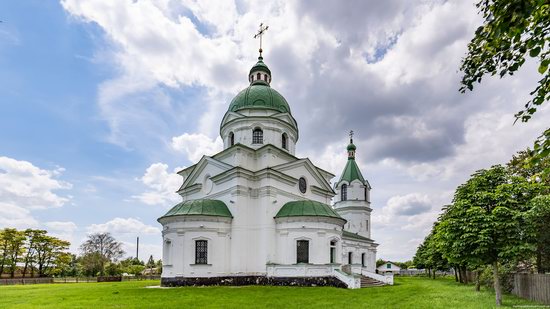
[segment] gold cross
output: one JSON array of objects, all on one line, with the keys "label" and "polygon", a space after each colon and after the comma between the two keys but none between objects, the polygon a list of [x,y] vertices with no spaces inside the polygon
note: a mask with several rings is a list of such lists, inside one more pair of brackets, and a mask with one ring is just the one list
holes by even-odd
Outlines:
[{"label": "gold cross", "polygon": [[260,41],[260,47],[259,49],[260,57],[262,57],[262,37],[264,33],[268,30],[269,26],[264,26],[262,22],[259,27],[258,33],[254,35],[254,37],[255,39],[259,37]]}]

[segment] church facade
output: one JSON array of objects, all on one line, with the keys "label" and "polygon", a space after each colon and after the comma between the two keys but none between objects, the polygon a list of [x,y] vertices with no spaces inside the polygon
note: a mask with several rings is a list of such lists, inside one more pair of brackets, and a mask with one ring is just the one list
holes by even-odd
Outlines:
[{"label": "church facade", "polygon": [[220,132],[224,145],[224,150],[212,156],[204,156],[195,164],[177,173],[184,179],[177,193],[182,197],[182,201],[157,220],[162,224],[163,250],[162,286],[188,285],[231,284],[328,285],[352,288],[360,287],[366,278],[387,284],[394,279],[375,274],[376,249],[378,245],[371,238],[370,184],[363,176],[355,161],[356,147],[350,139],[346,166],[339,181],[333,186],[329,183],[335,175],[314,165],[308,158],[295,157],[295,147],[299,137],[298,125],[285,98],[271,86],[271,73],[261,55],[248,74],[250,84],[232,100],[220,126]]}]

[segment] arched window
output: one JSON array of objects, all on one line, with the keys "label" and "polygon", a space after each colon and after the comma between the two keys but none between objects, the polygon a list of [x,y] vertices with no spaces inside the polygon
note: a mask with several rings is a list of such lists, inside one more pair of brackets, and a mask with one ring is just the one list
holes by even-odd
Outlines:
[{"label": "arched window", "polygon": [[233,146],[234,144],[234,134],[235,133],[231,132],[229,134],[229,146]]},{"label": "arched window", "polygon": [[336,240],[335,242],[334,240],[330,242],[330,263],[336,263]]},{"label": "arched window", "polygon": [[263,131],[259,128],[257,128],[253,130],[252,143],[253,144],[263,144]]},{"label": "arched window", "polygon": [[341,201],[346,201],[347,199],[347,185],[345,184],[344,183],[341,187]]},{"label": "arched window", "polygon": [[257,73],[257,80],[261,80],[261,73]]},{"label": "arched window", "polygon": [[267,81],[268,77],[267,79],[267,74],[264,74],[264,81],[268,82]]},{"label": "arched window", "polygon": [[287,139],[287,134],[285,133],[283,133],[281,139],[282,144],[282,148],[288,150]]},{"label": "arched window", "polygon": [[298,240],[297,243],[297,263],[309,263],[309,241],[307,240]]},{"label": "arched window", "polygon": [[208,241],[206,240],[196,240],[195,243],[195,264],[208,264],[207,262],[208,248]]}]

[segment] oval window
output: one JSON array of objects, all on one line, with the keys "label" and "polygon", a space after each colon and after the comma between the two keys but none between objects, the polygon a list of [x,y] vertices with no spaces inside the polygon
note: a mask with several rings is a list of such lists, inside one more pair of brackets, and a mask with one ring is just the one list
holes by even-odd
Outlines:
[{"label": "oval window", "polygon": [[306,179],[303,177],[302,176],[299,180],[299,189],[301,193],[306,193],[307,186]]}]

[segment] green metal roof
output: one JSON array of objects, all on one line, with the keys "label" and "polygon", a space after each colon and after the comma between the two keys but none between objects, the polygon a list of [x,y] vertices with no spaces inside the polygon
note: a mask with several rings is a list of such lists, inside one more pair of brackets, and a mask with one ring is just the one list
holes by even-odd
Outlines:
[{"label": "green metal roof", "polygon": [[225,203],[219,200],[203,199],[199,199],[197,200],[190,200],[180,203],[176,205],[171,209],[163,216],[160,218],[175,216],[188,216],[193,215],[214,216],[234,218]]},{"label": "green metal roof", "polygon": [[344,230],[343,233],[343,237],[351,238],[361,240],[368,241],[372,241],[371,239],[354,233],[347,231]]},{"label": "green metal roof", "polygon": [[271,72],[267,65],[263,62],[263,57],[259,57],[258,60],[258,61],[251,69],[249,75],[253,72],[256,71],[262,71],[267,73],[271,75]]},{"label": "green metal roof", "polygon": [[360,180],[363,184],[365,181],[354,159],[353,158],[349,158],[347,163],[342,174],[339,182],[343,181],[344,180],[350,183],[354,180]]},{"label": "green metal roof", "polygon": [[332,207],[326,204],[310,200],[303,200],[299,201],[294,201],[288,202],[280,209],[275,218],[285,217],[304,216],[311,216],[330,217],[334,218],[343,219],[340,215],[332,209]]},{"label": "green metal roof", "polygon": [[268,85],[263,83],[259,83],[257,84],[253,84],[241,91],[231,102],[229,107],[229,111],[236,111],[248,108],[262,108],[275,110],[284,113],[291,113],[289,105],[284,97],[279,93]]}]

